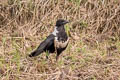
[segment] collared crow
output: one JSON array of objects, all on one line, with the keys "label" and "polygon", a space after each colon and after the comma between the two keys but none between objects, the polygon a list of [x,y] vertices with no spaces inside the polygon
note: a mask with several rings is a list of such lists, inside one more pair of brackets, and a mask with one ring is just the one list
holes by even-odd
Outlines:
[{"label": "collared crow", "polygon": [[[57,53],[56,56],[56,62],[58,60],[59,56],[66,48],[68,44],[69,40],[69,39],[66,32],[65,31],[64,25],[69,22],[67,21],[62,19],[58,19],[56,22],[56,24],[53,32],[42,42],[41,43],[36,50],[34,50],[30,55],[29,53],[29,57],[32,57],[37,56],[43,52],[47,52],[46,51],[49,53],[53,53],[56,52]],[[48,56],[45,57],[48,58]]]}]

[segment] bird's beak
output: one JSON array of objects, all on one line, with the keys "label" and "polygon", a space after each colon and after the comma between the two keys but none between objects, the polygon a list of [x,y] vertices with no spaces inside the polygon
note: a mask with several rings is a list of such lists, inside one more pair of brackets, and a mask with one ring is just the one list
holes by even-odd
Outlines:
[{"label": "bird's beak", "polygon": [[69,22],[69,21],[65,21],[64,24],[70,23]]}]

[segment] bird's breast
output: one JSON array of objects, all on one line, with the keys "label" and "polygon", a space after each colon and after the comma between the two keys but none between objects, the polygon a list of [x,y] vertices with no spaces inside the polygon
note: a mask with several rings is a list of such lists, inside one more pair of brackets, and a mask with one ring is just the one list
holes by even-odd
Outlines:
[{"label": "bird's breast", "polygon": [[62,39],[60,42],[56,36],[54,41],[55,43],[55,47],[58,48],[64,48],[68,45],[69,39],[69,37],[66,41],[62,41]]}]

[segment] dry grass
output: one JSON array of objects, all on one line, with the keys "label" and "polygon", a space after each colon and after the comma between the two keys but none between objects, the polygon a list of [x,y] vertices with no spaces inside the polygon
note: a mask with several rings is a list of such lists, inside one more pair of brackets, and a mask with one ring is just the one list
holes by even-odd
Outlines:
[{"label": "dry grass", "polygon": [[[120,40],[119,42],[120,36],[120,5],[120,0],[0,0],[0,80],[120,80]],[[45,53],[37,57],[31,59],[27,56],[32,50],[38,46],[40,42],[46,38],[46,36],[52,32],[55,24],[55,21],[60,18],[62,18],[70,21],[70,24],[66,25],[66,29],[70,37],[70,42],[67,50],[63,52],[58,63],[55,62],[55,54],[50,55],[50,59],[45,61]]]}]

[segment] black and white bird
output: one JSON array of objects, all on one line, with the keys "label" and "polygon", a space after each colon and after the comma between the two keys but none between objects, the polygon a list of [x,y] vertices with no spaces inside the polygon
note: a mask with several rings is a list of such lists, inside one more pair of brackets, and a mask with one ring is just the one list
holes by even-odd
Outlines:
[{"label": "black and white bird", "polygon": [[[34,50],[30,55],[29,53],[29,57],[32,57],[37,56],[42,53],[47,51],[48,53],[52,53],[56,52],[56,60],[58,60],[59,56],[66,48],[68,44],[69,40],[69,39],[65,30],[65,29],[64,25],[68,23],[68,21],[61,19],[60,19],[56,21],[56,24],[53,32],[42,42],[41,43],[36,50]],[[48,58],[48,56],[45,57]]]}]

